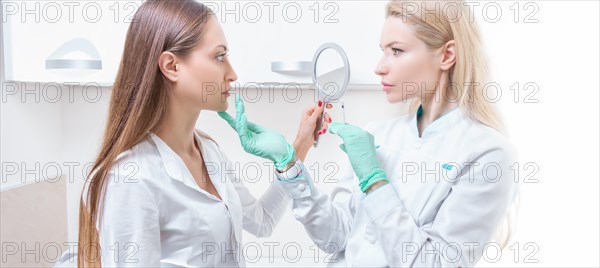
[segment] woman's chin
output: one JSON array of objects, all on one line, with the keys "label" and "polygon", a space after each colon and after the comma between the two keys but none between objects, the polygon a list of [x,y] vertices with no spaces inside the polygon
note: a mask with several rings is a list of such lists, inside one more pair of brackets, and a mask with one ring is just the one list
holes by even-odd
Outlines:
[{"label": "woman's chin", "polygon": [[218,112],[223,112],[227,111],[228,107],[229,107],[229,103],[226,101],[222,103],[221,103],[217,109],[215,109],[217,113]]},{"label": "woman's chin", "polygon": [[394,92],[391,92],[386,94],[387,101],[390,103],[397,103],[403,101],[404,101],[402,97]]},{"label": "woman's chin", "polygon": [[390,92],[386,94],[387,101],[390,103],[407,103],[411,101],[412,99],[416,97],[417,96],[406,96],[404,93],[400,92]]}]

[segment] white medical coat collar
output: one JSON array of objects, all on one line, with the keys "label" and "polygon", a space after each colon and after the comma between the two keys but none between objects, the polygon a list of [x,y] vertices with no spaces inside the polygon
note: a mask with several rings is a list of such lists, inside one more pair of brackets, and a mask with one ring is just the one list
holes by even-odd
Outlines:
[{"label": "white medical coat collar", "polygon": [[[173,179],[177,180],[217,201],[219,201],[215,196],[200,188],[187,167],[181,158],[159,137],[155,133],[150,133],[150,136],[154,142],[161,156],[164,167],[168,175]],[[223,202],[227,205],[230,205],[227,198],[226,181],[221,181],[219,177],[224,177],[222,176],[216,176],[221,173],[213,174],[208,170],[208,174]],[[218,158],[211,155],[211,150],[206,150],[205,146],[205,142],[209,142],[211,141],[201,139],[203,138],[194,130],[194,136],[199,146],[203,159],[205,163],[213,163]],[[209,168],[207,164],[205,168]]]},{"label": "white medical coat collar", "polygon": [[416,114],[412,116],[411,123],[411,128],[410,128],[414,138],[421,139],[426,139],[432,136],[443,133],[449,129],[455,126],[461,122],[461,119],[464,115],[461,109],[456,108],[446,113],[432,122],[424,129],[421,137],[419,138],[418,124],[417,118],[424,112],[421,104],[418,109]]}]

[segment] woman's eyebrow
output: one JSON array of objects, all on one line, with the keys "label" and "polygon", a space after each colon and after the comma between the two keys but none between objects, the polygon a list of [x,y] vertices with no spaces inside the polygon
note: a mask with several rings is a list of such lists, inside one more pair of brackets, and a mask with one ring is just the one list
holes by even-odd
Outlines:
[{"label": "woman's eyebrow", "polygon": [[227,52],[228,51],[228,47],[222,44],[219,45],[215,47],[217,48],[221,47],[222,48]]},{"label": "woman's eyebrow", "polygon": [[380,47],[383,49],[389,47],[395,44],[404,44],[403,42],[397,41],[393,41],[389,43],[383,47],[382,48],[380,44]]}]

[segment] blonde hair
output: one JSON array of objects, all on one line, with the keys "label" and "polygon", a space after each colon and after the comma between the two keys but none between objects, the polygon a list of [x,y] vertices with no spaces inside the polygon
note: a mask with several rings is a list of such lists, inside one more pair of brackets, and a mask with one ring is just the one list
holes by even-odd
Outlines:
[{"label": "blonde hair", "polygon": [[[395,17],[402,18],[405,23],[409,24],[414,31],[417,38],[421,40],[431,49],[438,49],[445,45],[448,41],[455,40],[456,52],[456,62],[449,72],[449,90],[456,90],[459,108],[469,117],[475,121],[490,127],[505,135],[506,133],[501,117],[490,102],[485,99],[484,89],[488,81],[488,66],[483,47],[479,29],[475,21],[469,21],[471,17],[462,0],[452,1],[398,1],[393,0],[387,3],[386,17]],[[514,232],[516,216],[519,202],[517,198],[509,210],[503,222],[494,233],[494,240],[503,248],[508,244]],[[409,111],[414,115],[422,101],[416,97],[410,105]]]},{"label": "blonde hair", "polygon": [[[488,81],[488,67],[478,27],[475,21],[469,21],[471,17],[466,9],[463,1],[397,1],[391,0],[387,6],[386,17],[395,17],[402,18],[404,22],[408,23],[414,31],[417,38],[421,40],[431,49],[438,49],[445,45],[448,41],[455,40],[456,52],[456,62],[449,72],[450,76],[449,89],[454,90],[458,97],[459,108],[468,115],[471,119],[493,128],[501,133],[505,133],[501,117],[495,110],[491,103],[486,100],[483,90]],[[409,111],[414,114],[421,103],[420,98],[415,98],[410,106]]]}]

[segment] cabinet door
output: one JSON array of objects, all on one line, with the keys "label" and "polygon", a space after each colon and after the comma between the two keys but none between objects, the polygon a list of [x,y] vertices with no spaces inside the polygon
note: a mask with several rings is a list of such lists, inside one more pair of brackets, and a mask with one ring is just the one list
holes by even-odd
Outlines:
[{"label": "cabinet door", "polygon": [[372,88],[380,84],[380,78],[373,73],[381,54],[379,43],[381,30],[384,20],[386,1],[295,1],[282,2],[212,2],[213,8],[222,24],[230,47],[230,59],[237,72],[239,85],[248,87],[256,84],[272,82],[279,83],[293,83],[308,84],[312,82],[310,74],[298,75],[281,74],[271,71],[271,62],[289,62],[312,61],[314,53],[321,44],[328,42],[335,42],[344,49],[349,59],[351,70],[350,88]]},{"label": "cabinet door", "polygon": [[2,3],[5,23],[3,23],[5,37],[3,47],[6,60],[6,80],[33,82],[74,82],[87,83],[91,82],[109,85],[113,83],[118,69],[124,43],[125,35],[131,18],[142,1],[10,1]]},{"label": "cabinet door", "polygon": [[[312,61],[316,49],[323,43],[332,42],[339,44],[347,53],[351,68],[350,88],[356,87],[363,88],[379,84],[379,78],[373,72],[381,53],[378,45],[384,18],[385,1],[202,1],[213,9],[221,22],[230,46],[230,59],[238,74],[238,85],[250,87],[254,85],[273,83],[283,84],[290,83],[307,85],[313,82],[309,73],[295,75],[271,72],[271,62],[284,62],[288,63]],[[121,57],[127,28],[141,1],[11,1],[3,4],[6,20],[4,24],[5,36],[6,80],[35,82],[92,82],[111,85],[114,81]]]}]

